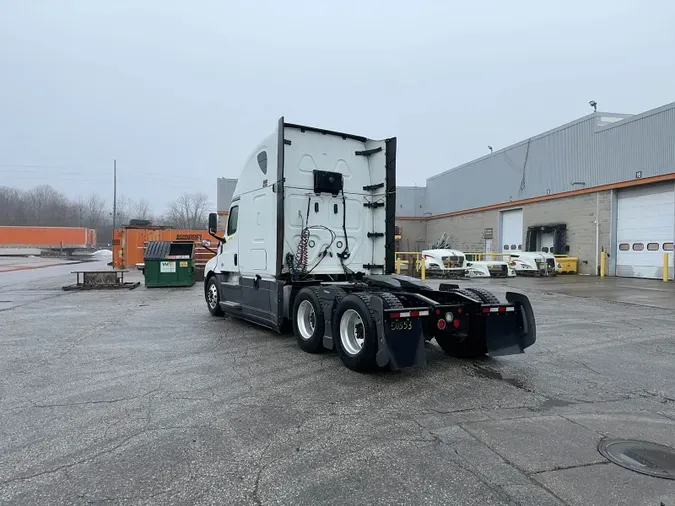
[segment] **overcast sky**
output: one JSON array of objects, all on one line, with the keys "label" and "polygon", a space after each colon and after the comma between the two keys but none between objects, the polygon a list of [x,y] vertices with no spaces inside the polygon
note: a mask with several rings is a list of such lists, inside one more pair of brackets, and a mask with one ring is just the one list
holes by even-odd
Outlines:
[{"label": "overcast sky", "polygon": [[398,181],[405,185],[425,185],[425,178],[485,154],[488,144],[498,149],[589,113],[588,100],[597,100],[600,111],[638,113],[675,100],[675,3],[671,0],[629,1],[605,0],[553,2],[532,1],[352,0],[178,1],[158,0],[0,0],[0,185],[28,188],[47,182],[72,197],[96,191],[111,203],[113,158],[118,160],[118,192],[134,199],[147,198],[157,212],[182,192],[205,191],[216,205],[216,177],[236,177],[251,149],[274,128],[278,118],[378,138],[399,137]]}]

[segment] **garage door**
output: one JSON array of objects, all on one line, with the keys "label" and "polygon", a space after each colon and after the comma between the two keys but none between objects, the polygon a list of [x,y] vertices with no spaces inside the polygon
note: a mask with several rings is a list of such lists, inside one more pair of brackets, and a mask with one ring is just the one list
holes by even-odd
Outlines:
[{"label": "garage door", "polygon": [[621,191],[618,196],[617,235],[617,276],[648,278],[663,278],[663,252],[670,252],[670,264],[672,269],[673,238],[675,234],[675,194],[672,183],[653,187],[644,187]]},{"label": "garage door", "polygon": [[522,251],[523,233],[523,213],[522,209],[506,211],[501,212],[501,242],[503,252]]}]

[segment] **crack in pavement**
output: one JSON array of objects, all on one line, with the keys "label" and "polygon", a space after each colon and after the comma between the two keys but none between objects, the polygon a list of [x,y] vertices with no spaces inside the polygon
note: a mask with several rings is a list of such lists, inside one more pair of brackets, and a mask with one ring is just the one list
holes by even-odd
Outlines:
[{"label": "crack in pavement", "polygon": [[251,492],[251,496],[256,505],[262,506],[262,502],[259,495],[259,491],[260,481],[263,473],[265,469],[274,463],[282,459],[284,457],[279,457],[265,463],[263,461],[267,452],[273,443],[272,438],[262,451],[257,463],[258,470],[257,471],[253,489]]},{"label": "crack in pavement", "polygon": [[521,469],[518,465],[507,458],[486,442],[482,440],[461,423],[457,425],[464,430],[472,438],[480,444],[482,444],[500,458],[504,462],[525,476],[532,485],[542,489],[554,497],[564,505],[569,506],[569,504],[562,498],[555,493],[555,492],[536,480],[531,476],[525,470]]},{"label": "crack in pavement", "polygon": [[590,427],[588,427],[581,423],[571,419],[566,416],[562,414],[558,414],[558,416],[564,419],[573,424],[590,431],[602,437],[606,437],[610,434],[608,433],[604,433],[600,431],[594,429]]},{"label": "crack in pavement", "polygon": [[165,378],[168,373],[164,372],[160,376],[157,387],[154,388],[142,394],[128,397],[124,397],[106,400],[107,399],[99,399],[69,403],[63,403],[45,404],[37,403],[28,397],[24,396],[34,408],[43,408],[66,407],[101,404],[110,404],[140,399],[147,397],[161,390]]},{"label": "crack in pavement", "polygon": [[[450,448],[457,456],[459,460],[453,459],[452,462],[465,471],[473,476],[482,484],[497,495],[501,499],[506,501],[511,504],[517,504],[512,497],[497,485],[493,485],[486,480],[479,472],[475,471],[468,466],[463,464],[461,461],[468,462],[455,448]],[[447,443],[441,441],[442,445]]]},{"label": "crack in pavement", "polygon": [[16,477],[0,482],[0,486],[19,481],[27,481],[42,476],[66,470],[82,464],[88,463],[102,456],[113,452],[123,447],[131,441],[141,435],[154,432],[158,432],[170,430],[175,430],[180,427],[169,426],[165,427],[144,428],[126,437],[116,445],[112,447],[71,463],[61,465],[54,468],[29,475]]},{"label": "crack in pavement", "polygon": [[142,429],[124,438],[117,444],[112,447],[71,463],[64,464],[51,469],[44,470],[30,475],[14,477],[0,482],[0,486],[19,481],[27,481],[42,476],[59,472],[94,460],[102,456],[113,452],[123,447],[135,438],[147,433],[165,430],[174,430],[161,427],[151,428],[150,425],[152,421],[152,404],[153,398],[148,396],[160,390],[166,373],[160,377],[158,386],[139,397],[148,397],[148,403],[145,423]]},{"label": "crack in pavement", "polygon": [[638,396],[645,398],[654,398],[658,399],[661,403],[665,404],[671,402],[675,402],[675,398],[673,398],[646,390],[645,390],[634,393]]},{"label": "crack in pavement", "polygon": [[[489,445],[480,439],[468,430],[461,424],[452,424],[463,430],[468,436],[479,444],[487,448],[506,464],[520,473],[534,486],[542,489],[560,501],[564,505],[568,505],[565,501],[542,484],[530,477],[531,476],[515,464],[504,457]],[[452,459],[452,462],[462,469],[475,477],[478,481],[496,494],[500,499],[508,501],[511,504],[518,504],[517,500],[512,497],[498,485],[491,484],[479,472],[475,471],[456,459]],[[453,451],[459,459],[470,464],[457,450],[447,443],[439,436],[424,426],[412,416],[407,419],[416,424],[422,431],[431,435],[435,442],[439,445],[444,445]]]},{"label": "crack in pavement", "polygon": [[580,464],[573,465],[567,466],[557,466],[551,469],[533,472],[528,474],[528,476],[535,476],[546,473],[573,469],[604,465],[612,464],[607,460],[606,462],[596,462]]}]

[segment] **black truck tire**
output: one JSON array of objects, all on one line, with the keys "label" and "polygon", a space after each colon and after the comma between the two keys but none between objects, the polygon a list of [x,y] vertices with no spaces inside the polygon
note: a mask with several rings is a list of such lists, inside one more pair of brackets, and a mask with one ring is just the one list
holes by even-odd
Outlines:
[{"label": "black truck tire", "polygon": [[385,309],[400,309],[404,307],[403,305],[397,297],[391,293],[385,292],[376,294],[383,300]]},{"label": "black truck tire", "polygon": [[302,350],[308,353],[317,353],[323,351],[323,339],[325,332],[325,323],[324,316],[320,301],[315,287],[305,287],[299,291],[294,300],[292,315],[292,319],[293,331],[299,346]]},{"label": "black truck tire", "polygon": [[207,307],[211,315],[220,317],[224,315],[224,311],[220,305],[220,299],[218,281],[216,276],[212,274],[208,279],[205,285],[205,298],[207,305]]},{"label": "black truck tire", "polygon": [[473,293],[478,296],[483,303],[488,304],[500,304],[500,300],[491,292],[482,288],[474,288],[470,287],[465,289],[465,290]]},{"label": "black truck tire", "polygon": [[336,344],[337,352],[345,366],[354,371],[361,372],[371,372],[378,369],[376,358],[378,349],[377,336],[375,325],[375,315],[367,295],[361,294],[350,294],[345,296],[337,306],[333,320],[333,337]]}]

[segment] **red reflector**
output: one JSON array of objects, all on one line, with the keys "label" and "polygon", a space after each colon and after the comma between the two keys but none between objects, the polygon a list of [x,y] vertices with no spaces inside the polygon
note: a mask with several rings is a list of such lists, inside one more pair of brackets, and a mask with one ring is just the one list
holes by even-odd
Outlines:
[{"label": "red reflector", "polygon": [[457,312],[460,314],[463,312],[462,308],[458,308]]},{"label": "red reflector", "polygon": [[488,307],[483,307],[482,310],[483,313],[488,313],[490,312],[490,308]]},{"label": "red reflector", "polygon": [[498,312],[506,312],[506,307],[504,306],[502,306],[498,308]]},{"label": "red reflector", "polygon": [[459,328],[460,324],[460,320],[456,319],[453,322],[453,324],[455,328]]},{"label": "red reflector", "polygon": [[445,320],[444,319],[440,319],[437,321],[437,325],[438,329],[442,330],[445,328],[446,324]]},{"label": "red reflector", "polygon": [[398,318],[400,317],[400,313],[390,313],[390,318]]},{"label": "red reflector", "polygon": [[419,315],[419,311],[411,311],[410,314],[411,317],[418,317]]},{"label": "red reflector", "polygon": [[438,316],[441,312],[440,309],[438,309],[435,311]]}]

